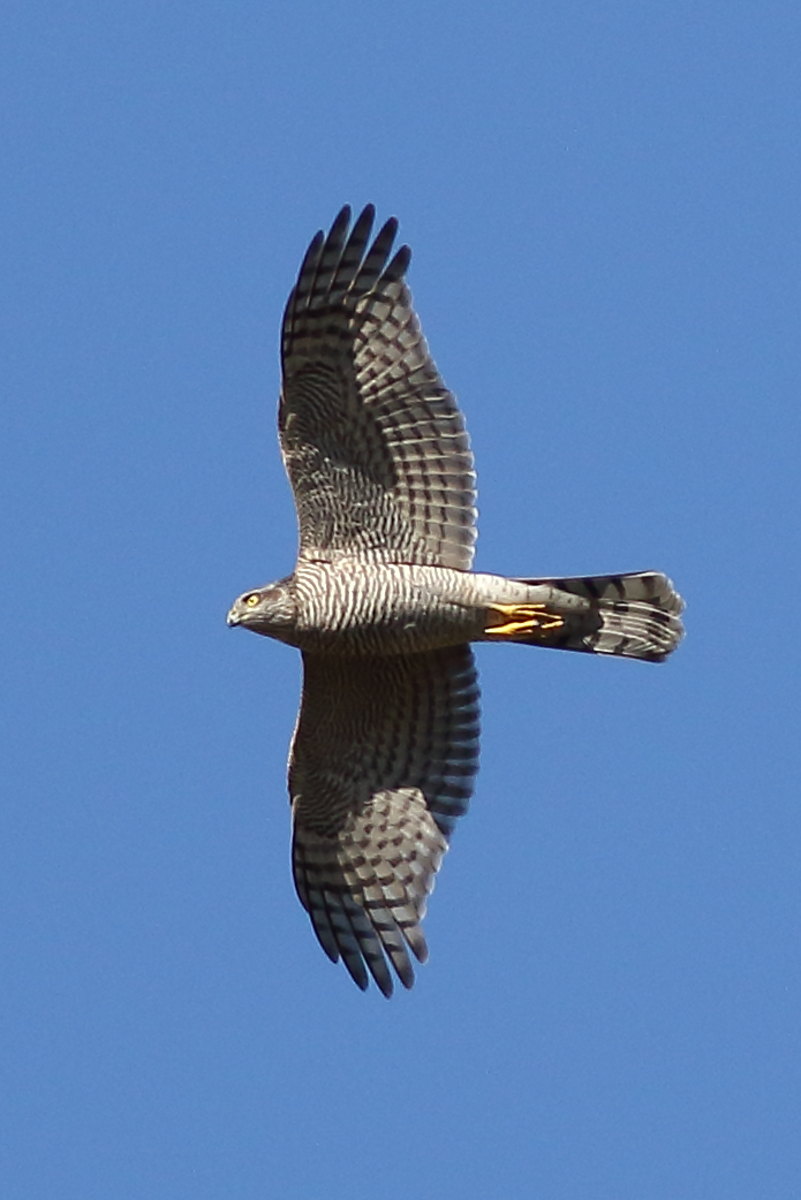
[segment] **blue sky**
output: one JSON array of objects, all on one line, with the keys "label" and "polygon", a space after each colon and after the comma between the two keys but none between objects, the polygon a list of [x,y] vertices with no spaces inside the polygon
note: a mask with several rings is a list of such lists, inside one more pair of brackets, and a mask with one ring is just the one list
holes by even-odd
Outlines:
[{"label": "blue sky", "polygon": [[[0,408],[3,561],[2,1050],[0,1176],[6,1200],[199,1200],[542,1197],[548,1200],[783,1200],[801,1195],[801,944],[797,606],[799,590],[799,7],[793,3],[293,3],[8,3],[2,79],[2,349],[5,402]],[[292,569],[295,520],[275,441],[279,318],[308,238],[347,202],[397,216],[414,253],[409,279],[436,361],[465,410],[480,474],[479,568],[526,576],[665,568],[688,599],[687,642],[665,667],[506,647],[481,647],[484,741],[476,797],[447,857],[426,922],[432,957],[411,994],[363,995],[319,951],[289,880],[285,762],[300,682],[296,653],[224,626],[234,595]]]}]

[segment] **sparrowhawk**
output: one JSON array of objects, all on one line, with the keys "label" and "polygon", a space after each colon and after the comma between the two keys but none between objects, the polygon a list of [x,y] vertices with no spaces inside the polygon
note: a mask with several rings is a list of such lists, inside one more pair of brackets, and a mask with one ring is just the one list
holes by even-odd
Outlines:
[{"label": "sparrowhawk", "polygon": [[421,924],[429,894],[456,820],[468,807],[478,760],[479,694],[471,642],[509,642],[660,661],[676,647],[682,635],[682,602],[666,575],[652,571],[589,578],[519,579],[470,572],[476,535],[475,474],[463,417],[430,356],[404,278],[411,257],[408,246],[391,253],[398,222],[390,218],[371,242],[374,208],[367,205],[352,225],[350,207],[342,208],[327,234],[318,231],[307,251],[283,318],[279,439],[299,518],[299,555],[293,574],[236,599],[227,621],[300,648],[303,660],[303,693],[289,758],[289,788],[293,828],[292,859],[295,886],[323,949],[334,962],[341,958],[357,986],[366,989],[370,975],[386,997],[394,989],[390,965],[406,988],[414,982],[411,954],[422,963],[428,955]]}]

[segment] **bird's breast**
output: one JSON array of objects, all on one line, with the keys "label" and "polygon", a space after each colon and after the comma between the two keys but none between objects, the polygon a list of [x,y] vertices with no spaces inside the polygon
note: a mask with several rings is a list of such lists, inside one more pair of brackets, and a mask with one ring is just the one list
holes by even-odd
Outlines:
[{"label": "bird's breast", "polygon": [[481,610],[469,573],[428,565],[375,563],[359,559],[342,559],[330,563],[300,562],[294,575],[298,608],[297,643],[301,649],[322,653],[359,654],[384,654],[413,653],[462,643],[479,635],[481,627]]}]

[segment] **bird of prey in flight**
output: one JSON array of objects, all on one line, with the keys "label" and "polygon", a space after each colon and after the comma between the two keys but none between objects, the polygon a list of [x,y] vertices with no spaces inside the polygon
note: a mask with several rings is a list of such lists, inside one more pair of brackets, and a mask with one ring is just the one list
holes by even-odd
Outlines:
[{"label": "bird of prey in flight", "polygon": [[240,596],[229,612],[228,622],[300,648],[303,661],[303,694],[290,752],[288,778],[293,828],[292,863],[297,894],[328,957],[343,963],[360,989],[372,978],[386,997],[394,990],[391,968],[406,988],[413,984],[412,957],[424,962],[428,952],[421,926],[427,899],[456,820],[465,813],[478,766],[479,694],[471,642],[508,642],[661,662],[682,638],[682,602],[666,575],[653,571],[582,578],[512,578],[471,572],[476,535],[475,472],[463,416],[432,361],[405,280],[411,250],[392,250],[398,223],[393,217],[371,238],[375,210],[369,204],[352,223],[350,207],[341,209],[327,234],[317,232],[306,252],[283,318],[279,440],[299,519],[299,553],[293,574]]}]

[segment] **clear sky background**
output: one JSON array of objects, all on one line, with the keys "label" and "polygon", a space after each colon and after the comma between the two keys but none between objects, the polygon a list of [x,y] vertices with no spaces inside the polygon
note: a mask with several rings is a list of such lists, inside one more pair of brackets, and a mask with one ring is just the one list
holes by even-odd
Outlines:
[{"label": "clear sky background", "polygon": [[[412,1196],[467,1200],[787,1200],[801,1196],[801,948],[799,770],[799,237],[801,8],[795,3],[554,3],[72,2],[5,0],[2,117],[2,713],[0,1194],[7,1200],[400,1200]],[[279,319],[304,248],[343,204],[373,201],[414,248],[410,282],[436,361],[465,410],[478,463],[481,513],[477,566],[518,575],[665,568],[688,600],[686,643],[665,667],[508,647],[479,648],[484,714],[482,767],[471,812],[459,827],[426,919],[432,957],[411,993],[362,995],[320,952],[290,884],[285,762],[300,680],[296,652],[224,626],[233,596],[292,569],[296,524],[275,441]]]}]

